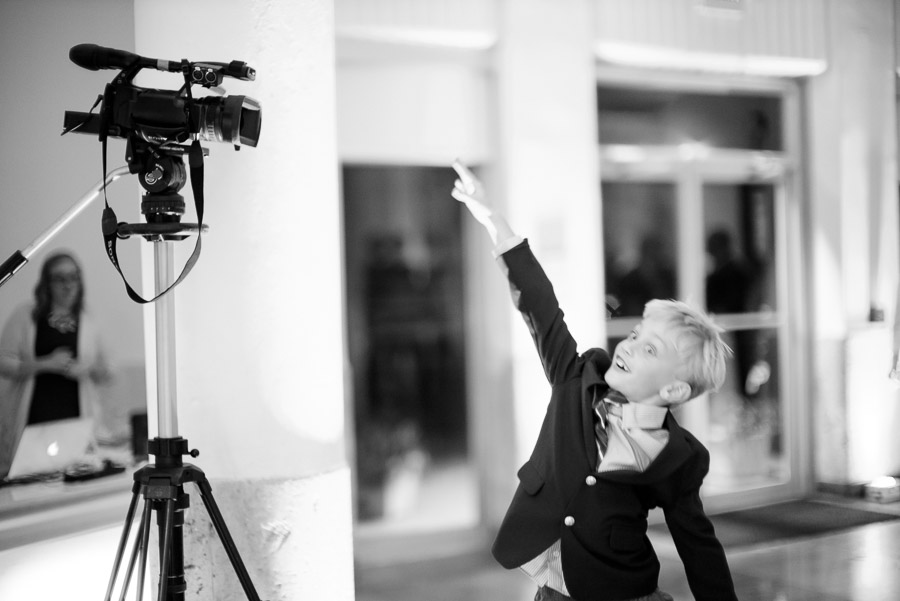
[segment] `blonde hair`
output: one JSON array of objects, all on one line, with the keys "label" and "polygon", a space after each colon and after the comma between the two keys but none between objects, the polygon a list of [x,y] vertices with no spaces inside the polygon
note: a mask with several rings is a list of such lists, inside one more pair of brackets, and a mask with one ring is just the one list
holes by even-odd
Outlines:
[{"label": "blonde hair", "polygon": [[683,378],[692,388],[691,399],[705,392],[718,390],[725,380],[726,360],[732,355],[732,351],[719,335],[723,330],[706,313],[682,301],[654,299],[645,304],[643,317],[662,320],[673,332],[675,337],[674,344],[677,352],[684,357],[684,371]]}]

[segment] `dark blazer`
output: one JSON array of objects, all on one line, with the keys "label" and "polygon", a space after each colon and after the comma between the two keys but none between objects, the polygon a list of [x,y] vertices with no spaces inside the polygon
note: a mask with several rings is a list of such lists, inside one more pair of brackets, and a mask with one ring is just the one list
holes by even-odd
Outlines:
[{"label": "dark blazer", "polygon": [[657,587],[660,564],[646,534],[648,510],[661,506],[696,601],[726,601],[737,600],[725,554],[703,509],[698,491],[709,467],[709,452],[692,434],[680,427],[670,412],[663,423],[669,432],[669,443],[643,473],[627,470],[599,473],[594,469],[599,458],[594,438],[591,404],[595,387],[601,396],[608,388],[603,378],[611,359],[605,350],[591,349],[579,355],[547,276],[533,255],[526,241],[501,256],[501,264],[507,273],[515,306],[522,314],[534,340],[552,390],[549,405],[532,455],[518,472],[520,482],[491,550],[503,567],[515,569],[540,554],[559,538],[563,573],[568,590],[576,601],[609,601],[631,599],[652,593]]}]

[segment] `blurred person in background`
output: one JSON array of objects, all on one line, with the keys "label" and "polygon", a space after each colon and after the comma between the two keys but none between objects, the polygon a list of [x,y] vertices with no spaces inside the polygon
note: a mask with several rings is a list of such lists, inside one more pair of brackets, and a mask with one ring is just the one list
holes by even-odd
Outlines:
[{"label": "blurred person in background", "polygon": [[97,324],[85,310],[82,271],[74,256],[67,252],[51,253],[44,261],[34,291],[34,299],[16,308],[6,323],[0,335],[0,479],[7,475],[23,431],[27,425],[80,417],[92,418],[98,411],[101,388],[112,380],[106,354]]}]

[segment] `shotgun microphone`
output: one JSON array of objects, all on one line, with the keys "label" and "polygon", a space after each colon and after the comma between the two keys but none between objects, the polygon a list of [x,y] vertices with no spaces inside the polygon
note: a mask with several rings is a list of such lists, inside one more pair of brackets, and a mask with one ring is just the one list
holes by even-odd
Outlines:
[{"label": "shotgun microphone", "polygon": [[143,57],[127,51],[104,47],[94,44],[80,44],[70,48],[69,57],[72,62],[83,68],[94,71],[102,69],[123,69],[133,67],[147,67],[170,72],[181,70],[181,62],[170,61]]}]

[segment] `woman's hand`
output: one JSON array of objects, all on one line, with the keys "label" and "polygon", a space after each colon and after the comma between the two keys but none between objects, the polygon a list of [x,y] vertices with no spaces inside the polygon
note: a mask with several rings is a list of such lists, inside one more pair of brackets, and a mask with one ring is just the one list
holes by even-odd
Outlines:
[{"label": "woman's hand", "polygon": [[93,382],[98,385],[102,385],[111,383],[113,379],[113,374],[107,366],[102,364],[99,364],[92,367],[88,370],[88,375]]},{"label": "woman's hand", "polygon": [[36,362],[34,373],[54,373],[64,375],[68,375],[72,368],[76,363],[72,351],[64,348],[58,348],[46,356],[39,358]]}]

